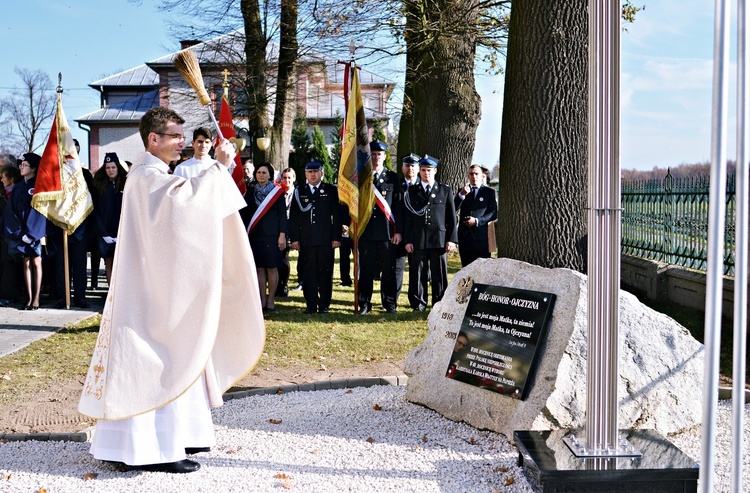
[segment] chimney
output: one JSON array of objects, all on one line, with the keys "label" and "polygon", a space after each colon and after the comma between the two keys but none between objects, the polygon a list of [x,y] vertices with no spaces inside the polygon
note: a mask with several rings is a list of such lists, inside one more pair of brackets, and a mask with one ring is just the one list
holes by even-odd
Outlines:
[{"label": "chimney", "polygon": [[181,40],[180,43],[181,46],[181,50],[183,50],[190,47],[198,44],[202,42],[203,41],[197,40]]}]

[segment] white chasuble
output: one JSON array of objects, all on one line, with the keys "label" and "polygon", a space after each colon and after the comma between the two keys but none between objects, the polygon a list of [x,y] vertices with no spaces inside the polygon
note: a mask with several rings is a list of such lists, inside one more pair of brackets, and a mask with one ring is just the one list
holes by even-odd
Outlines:
[{"label": "white chasuble", "polygon": [[223,392],[248,373],[260,357],[266,337],[254,261],[244,227],[237,211],[246,205],[240,192],[223,166],[216,164],[195,177],[186,179],[168,174],[168,165],[149,153],[144,153],[128,173],[111,282],[103,313],[99,334],[78,409],[84,415],[98,419],[112,420],[132,417],[166,405],[184,393],[205,372],[209,401],[212,406],[221,406]]}]

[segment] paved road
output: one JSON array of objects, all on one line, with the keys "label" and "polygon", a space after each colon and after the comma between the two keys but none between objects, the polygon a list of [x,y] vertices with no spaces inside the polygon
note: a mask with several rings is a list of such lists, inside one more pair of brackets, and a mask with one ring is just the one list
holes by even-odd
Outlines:
[{"label": "paved road", "polygon": [[37,340],[48,337],[68,325],[88,318],[100,312],[103,303],[101,297],[97,296],[87,297],[92,306],[88,309],[73,308],[69,309],[58,309],[42,307],[38,310],[32,311],[20,310],[16,307],[8,307],[0,308],[0,358],[18,350]]}]

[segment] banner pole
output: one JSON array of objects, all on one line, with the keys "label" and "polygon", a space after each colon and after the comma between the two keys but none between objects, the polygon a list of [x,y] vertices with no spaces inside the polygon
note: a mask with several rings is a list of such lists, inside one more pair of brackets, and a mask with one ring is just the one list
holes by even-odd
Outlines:
[{"label": "banner pole", "polygon": [[65,299],[66,309],[70,309],[70,291],[69,268],[68,245],[68,234],[66,230],[63,230],[63,246],[64,268],[64,277],[65,295]]},{"label": "banner pole", "polygon": [[350,230],[354,233],[349,235],[352,240],[353,256],[353,270],[352,272],[354,288],[354,310],[355,314],[359,312],[358,299],[359,282],[358,275],[358,244],[357,223],[352,221],[350,226]]}]

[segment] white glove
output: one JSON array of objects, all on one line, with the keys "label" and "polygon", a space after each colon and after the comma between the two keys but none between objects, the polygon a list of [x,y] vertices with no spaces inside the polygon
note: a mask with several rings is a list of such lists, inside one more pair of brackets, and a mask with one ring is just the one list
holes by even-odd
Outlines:
[{"label": "white glove", "polygon": [[24,243],[31,244],[33,241],[33,239],[32,239],[26,235],[23,235],[22,240]]},{"label": "white glove", "polygon": [[108,244],[112,244],[116,242],[116,239],[112,237],[108,236],[102,236],[103,240]]}]

